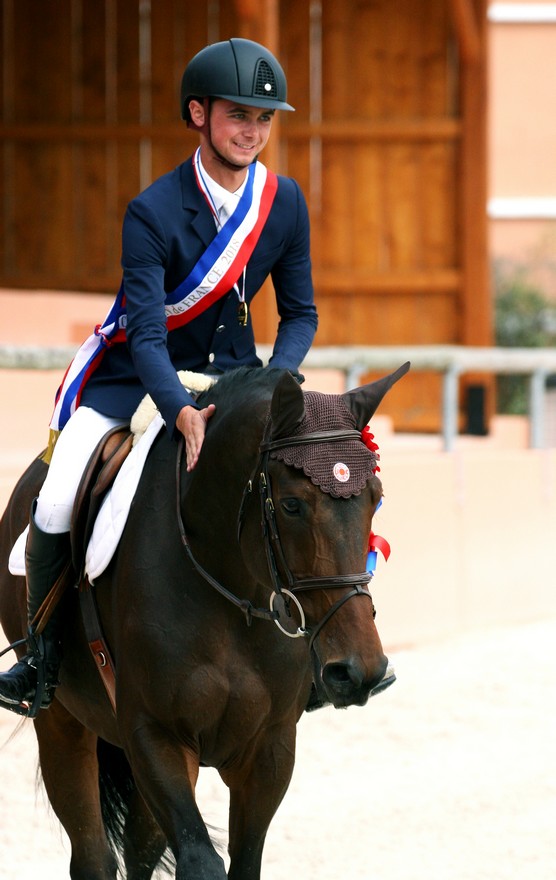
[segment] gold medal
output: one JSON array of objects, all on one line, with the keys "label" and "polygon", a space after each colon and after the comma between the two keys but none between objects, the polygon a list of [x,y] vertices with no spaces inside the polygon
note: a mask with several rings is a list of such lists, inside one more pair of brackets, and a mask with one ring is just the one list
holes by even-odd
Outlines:
[{"label": "gold medal", "polygon": [[244,301],[240,301],[238,305],[238,321],[241,326],[246,327],[248,320],[248,304]]}]

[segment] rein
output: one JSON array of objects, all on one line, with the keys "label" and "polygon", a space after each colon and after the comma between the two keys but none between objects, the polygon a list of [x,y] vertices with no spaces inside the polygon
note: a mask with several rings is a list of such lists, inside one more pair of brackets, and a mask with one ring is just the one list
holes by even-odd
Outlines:
[{"label": "rein", "polygon": [[[256,608],[248,599],[241,599],[225,587],[204,569],[194,557],[186,532],[181,511],[180,494],[182,462],[184,457],[184,438],[179,439],[176,470],[177,484],[177,516],[180,535],[187,554],[196,571],[219,593],[243,612],[249,626],[253,617],[272,620],[285,635],[292,638],[308,637],[310,650],[316,638],[330,618],[350,599],[356,596],[365,596],[372,602],[372,598],[366,587],[373,575],[366,571],[344,575],[319,576],[300,579],[294,577],[287,563],[278,530],[268,468],[270,452],[276,449],[302,444],[361,439],[360,431],[343,429],[310,433],[273,440],[263,440],[259,447],[260,456],[254,474],[259,473],[259,490],[262,530],[267,563],[273,587],[269,608]],[[314,590],[344,589],[349,587],[353,588],[335,602],[320,621],[311,629],[305,627],[305,615],[296,593]],[[301,624],[295,633],[289,632],[280,624],[279,613],[272,608],[275,596],[283,597],[287,608],[290,598],[296,604],[301,617]],[[252,478],[245,489],[238,517],[238,538],[241,531],[244,505],[253,488]]]},{"label": "rein", "polygon": [[251,625],[252,617],[274,620],[278,620],[279,614],[271,609],[258,608],[253,605],[250,600],[239,598],[208,573],[194,557],[186,532],[181,511],[180,494],[182,462],[184,457],[185,440],[182,435],[179,440],[176,467],[177,509],[177,519],[181,539],[188,556],[196,571],[215,589],[225,598],[241,610],[246,618],[247,625]]}]

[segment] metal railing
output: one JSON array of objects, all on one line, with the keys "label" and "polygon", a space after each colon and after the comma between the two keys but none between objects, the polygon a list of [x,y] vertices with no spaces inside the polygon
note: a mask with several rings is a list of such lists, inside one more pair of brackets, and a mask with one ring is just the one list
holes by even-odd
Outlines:
[{"label": "metal railing", "polygon": [[[530,392],[529,397],[530,448],[543,448],[545,440],[545,411],[546,383],[548,376],[556,374],[556,350],[543,348],[490,348],[441,345],[437,346],[314,346],[304,360],[302,368],[335,369],[344,373],[346,390],[361,385],[361,376],[370,371],[391,371],[409,359],[413,371],[427,371],[441,373],[443,383],[442,406],[442,433],[444,450],[452,451],[458,432],[459,391],[459,377],[466,373],[511,374],[528,376]],[[44,347],[0,345],[0,369],[64,369],[75,353],[75,347]],[[259,344],[258,353],[266,364],[273,347]]]}]

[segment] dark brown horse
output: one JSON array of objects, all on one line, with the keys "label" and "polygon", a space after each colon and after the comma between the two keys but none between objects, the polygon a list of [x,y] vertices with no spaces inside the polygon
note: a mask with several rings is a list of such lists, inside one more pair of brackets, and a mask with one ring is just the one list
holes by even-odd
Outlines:
[{"label": "dark brown horse", "polygon": [[[61,680],[51,707],[35,717],[41,768],[49,799],[70,840],[72,880],[114,880],[120,860],[128,880],[148,880],[165,852],[173,855],[177,880],[258,880],[264,842],[270,822],[289,785],[295,758],[296,726],[313,688],[319,700],[340,707],[365,704],[369,696],[388,685],[387,665],[375,624],[365,565],[371,520],[383,492],[373,452],[362,442],[360,434],[388,389],[407,371],[408,364],[387,378],[340,396],[305,392],[283,371],[243,370],[223,377],[199,402],[217,404],[197,467],[189,475],[181,464],[183,453],[163,431],[150,453],[117,554],[95,586],[103,624],[117,669],[117,714],[113,712],[87,644],[75,589],[65,596],[67,622]],[[215,767],[230,791],[228,875],[195,802],[195,786],[201,765]],[[31,504],[44,478],[46,466],[38,459],[19,481],[0,525],[0,552],[2,561],[25,526]],[[25,580],[8,574],[3,560],[0,584],[0,620],[8,638],[14,641],[26,633]]]}]

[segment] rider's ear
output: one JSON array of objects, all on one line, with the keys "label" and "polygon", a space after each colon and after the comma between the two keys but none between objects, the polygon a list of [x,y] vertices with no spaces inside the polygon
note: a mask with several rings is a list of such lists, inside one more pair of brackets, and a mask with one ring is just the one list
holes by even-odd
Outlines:
[{"label": "rider's ear", "polygon": [[401,377],[407,373],[411,364],[407,362],[394,372],[374,382],[358,388],[344,394],[342,396],[348,407],[355,417],[357,428],[362,431],[376,411],[383,398],[389,390]]},{"label": "rider's ear", "polygon": [[197,128],[201,128],[205,123],[205,108],[202,102],[192,98],[189,103],[189,111],[191,120]]},{"label": "rider's ear", "polygon": [[299,384],[289,372],[285,371],[279,380],[274,390],[271,403],[271,436],[273,440],[281,437],[290,436],[292,431],[300,424],[305,414],[304,397]]}]

